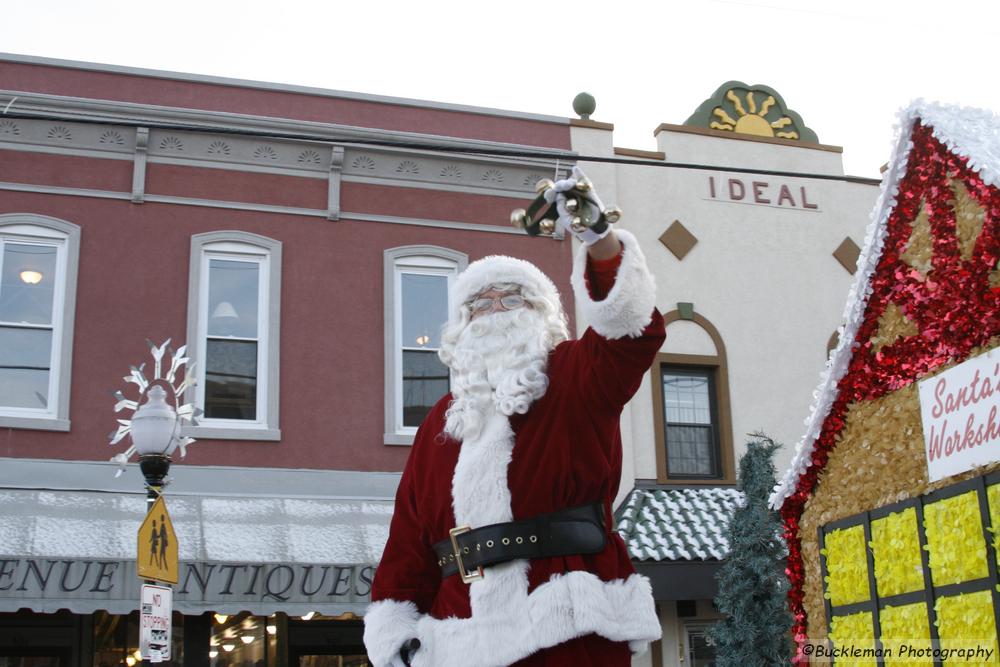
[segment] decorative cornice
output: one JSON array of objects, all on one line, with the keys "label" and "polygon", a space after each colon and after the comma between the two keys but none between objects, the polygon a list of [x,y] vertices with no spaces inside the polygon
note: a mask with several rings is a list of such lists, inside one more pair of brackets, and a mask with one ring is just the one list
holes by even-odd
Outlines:
[{"label": "decorative cornice", "polygon": [[[329,179],[334,171],[346,180],[521,198],[533,196],[536,181],[555,174],[556,161],[545,158],[497,157],[444,154],[430,150],[377,146],[337,146],[331,151],[336,126],[325,126],[331,143],[241,135],[222,131],[229,114],[217,118],[219,132],[151,128],[147,130],[120,124],[137,118],[123,109],[109,108],[100,113],[109,124],[75,123],[71,121],[12,118],[0,120],[0,149],[8,149],[114,159],[135,159],[140,170],[145,164],[170,164],[323,179]],[[194,112],[196,118],[176,110],[166,118],[162,110],[150,115],[139,114],[138,120],[200,126],[201,112]],[[524,147],[507,145],[433,139],[444,148],[501,148],[521,151]],[[283,122],[272,128],[272,119],[260,119],[260,125],[243,128],[258,132],[269,129],[287,133],[290,128]],[[31,112],[67,114],[68,108],[40,108],[32,102]],[[399,136],[395,137],[404,143],[429,143],[430,137]],[[28,105],[21,97],[17,100],[19,110]],[[141,182],[133,194],[141,201]],[[393,139],[380,132],[379,142]],[[301,125],[295,125],[294,132],[303,132]],[[335,165],[334,155],[343,160]],[[76,110],[82,119],[85,110]]]},{"label": "decorative cornice", "polygon": [[487,150],[512,150],[550,155],[560,149],[492,141],[372,128],[267,116],[259,116],[229,112],[175,107],[0,89],[0,101],[6,103],[13,100],[13,105],[5,111],[9,114],[26,113],[57,114],[70,120],[74,117],[89,121],[106,121],[110,124],[147,125],[153,126],[166,123],[232,132],[242,130],[259,133],[276,133],[301,134],[333,142],[385,142],[416,143],[443,148],[458,148],[469,151],[479,148]]}]

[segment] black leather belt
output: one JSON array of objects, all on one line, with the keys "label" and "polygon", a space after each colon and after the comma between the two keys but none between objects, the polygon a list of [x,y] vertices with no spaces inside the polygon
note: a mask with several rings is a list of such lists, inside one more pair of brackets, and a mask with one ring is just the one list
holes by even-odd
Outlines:
[{"label": "black leather belt", "polygon": [[466,584],[482,577],[484,567],[516,559],[527,559],[599,553],[605,548],[607,537],[602,503],[598,502],[516,521],[473,528],[462,526],[451,529],[449,538],[433,545],[443,577],[459,573]]}]

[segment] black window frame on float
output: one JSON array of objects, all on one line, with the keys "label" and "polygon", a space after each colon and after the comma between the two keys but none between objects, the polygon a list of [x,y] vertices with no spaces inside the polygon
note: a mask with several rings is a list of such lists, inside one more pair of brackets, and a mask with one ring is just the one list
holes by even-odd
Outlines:
[{"label": "black window frame on float", "polygon": [[[681,364],[660,363],[658,377],[660,389],[660,403],[658,407],[662,416],[662,434],[665,450],[665,464],[668,478],[672,480],[722,480],[723,474],[718,400],[717,391],[716,368]],[[667,416],[666,393],[663,389],[666,375],[683,377],[704,378],[707,383],[710,420],[708,424],[681,422],[669,422]],[[670,468],[670,427],[697,428],[706,428],[710,434],[709,440],[712,472],[707,474],[673,472]]]},{"label": "black window frame on float", "polygon": [[[827,592],[826,580],[829,574],[826,555],[826,536],[834,531],[863,525],[869,589],[869,599],[862,602],[833,606],[829,597],[823,596],[828,637],[831,630],[833,617],[867,612],[871,613],[876,657],[883,653],[880,613],[884,607],[905,605],[925,602],[932,649],[940,648],[935,605],[939,598],[989,590],[991,595],[996,633],[1000,641],[1000,597],[997,558],[994,542],[989,530],[992,526],[987,491],[989,487],[1000,483],[1000,471],[959,482],[923,495],[876,508],[822,525],[817,529],[820,558],[821,579],[824,593]],[[969,581],[933,586],[924,520],[924,507],[930,504],[970,492],[976,491],[985,546],[988,576]],[[924,583],[923,589],[884,597],[879,596],[875,577],[874,554],[870,544],[872,540],[872,522],[914,507],[915,513]],[[878,656],[877,665],[883,665],[883,659]],[[935,666],[942,665],[940,661],[934,660]]]}]

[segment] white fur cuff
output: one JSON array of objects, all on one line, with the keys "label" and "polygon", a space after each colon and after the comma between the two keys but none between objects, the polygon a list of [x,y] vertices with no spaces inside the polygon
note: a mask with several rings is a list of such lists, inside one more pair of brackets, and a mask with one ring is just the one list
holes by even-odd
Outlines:
[{"label": "white fur cuff", "polygon": [[638,337],[651,320],[655,302],[655,282],[648,268],[637,239],[628,231],[617,229],[616,233],[624,248],[621,264],[617,273],[615,283],[605,299],[601,301],[593,301],[584,282],[587,263],[587,247],[580,247],[574,259],[574,266],[571,280],[584,323],[590,325],[599,334],[609,339],[617,339],[625,337]]},{"label": "white fur cuff", "polygon": [[364,616],[364,643],[374,667],[388,667],[393,664],[403,644],[410,639],[416,637],[416,624],[421,615],[414,603],[409,601],[402,602],[388,599],[372,603],[368,608]]}]

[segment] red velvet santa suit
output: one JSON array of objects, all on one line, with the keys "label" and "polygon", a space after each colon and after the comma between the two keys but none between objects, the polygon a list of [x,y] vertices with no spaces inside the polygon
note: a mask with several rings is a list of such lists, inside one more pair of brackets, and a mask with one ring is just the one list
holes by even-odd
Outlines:
[{"label": "red velvet santa suit", "polygon": [[606,525],[612,527],[611,503],[620,484],[622,450],[618,419],[624,405],[634,394],[664,339],[663,317],[653,309],[654,285],[634,237],[619,230],[624,249],[613,285],[603,300],[594,300],[585,283],[586,251],[581,248],[574,265],[573,285],[588,328],[579,340],[560,343],[550,354],[547,367],[549,387],[525,415],[493,415],[475,440],[461,443],[442,435],[451,395],[441,398],[420,427],[400,483],[388,542],[373,583],[371,608],[366,615],[365,643],[376,667],[388,664],[408,638],[419,637],[422,646],[413,659],[414,667],[533,665],[630,665],[630,647],[638,651],[661,634],[648,581],[635,573],[624,543],[610,527],[606,548],[600,554],[514,561],[486,568],[484,578],[466,585],[457,574],[443,579],[431,545],[448,537],[451,527],[467,524],[473,527],[530,517],[596,501],[603,501]]}]

